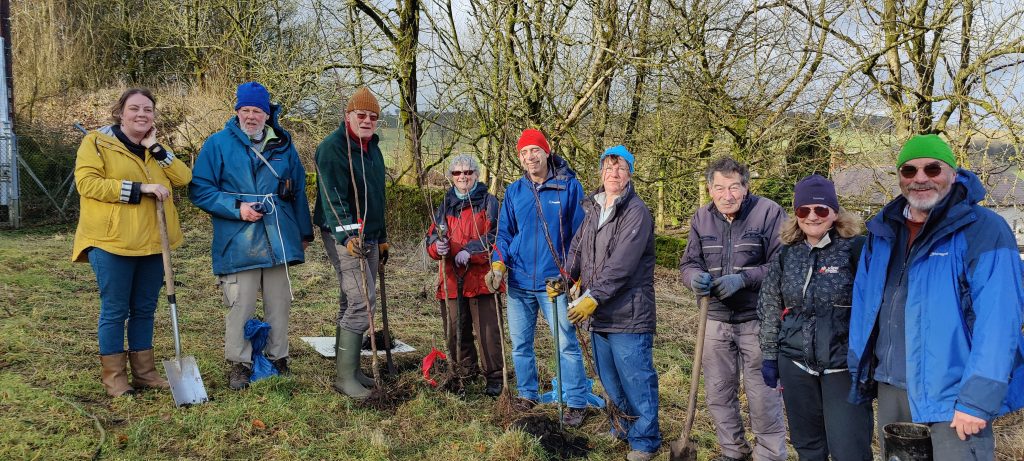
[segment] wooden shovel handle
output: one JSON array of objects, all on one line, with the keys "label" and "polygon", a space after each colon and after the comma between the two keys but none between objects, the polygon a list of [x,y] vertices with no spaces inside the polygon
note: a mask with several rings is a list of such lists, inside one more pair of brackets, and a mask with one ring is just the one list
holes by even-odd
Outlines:
[{"label": "wooden shovel handle", "polygon": [[701,296],[699,300],[699,316],[698,331],[691,376],[690,385],[687,414],[680,440],[686,440],[691,431],[693,423],[695,418],[697,395],[701,373],[702,361],[702,357],[709,305],[709,296]]},{"label": "wooden shovel handle", "polygon": [[166,217],[164,207],[161,200],[154,198],[156,202],[156,210],[158,226],[161,240],[162,255],[164,270],[164,278],[166,290],[166,294],[170,300],[174,298],[174,282],[173,273],[171,265],[171,252],[166,221]]}]

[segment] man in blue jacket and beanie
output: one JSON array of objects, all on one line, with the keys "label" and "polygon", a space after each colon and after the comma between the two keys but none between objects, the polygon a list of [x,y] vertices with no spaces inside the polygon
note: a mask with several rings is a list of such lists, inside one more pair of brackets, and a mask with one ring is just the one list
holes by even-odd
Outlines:
[{"label": "man in blue jacket and beanie", "polygon": [[264,319],[271,327],[265,353],[280,373],[288,373],[288,323],[292,295],[287,266],[304,262],[304,250],[313,239],[311,217],[305,191],[305,172],[289,133],[278,124],[279,106],[271,105],[268,90],[258,82],[246,82],[237,87],[236,116],[227,121],[224,128],[206,140],[195,162],[189,196],[194,204],[211,215],[214,233],[211,251],[213,270],[218,279],[228,311],[225,322],[225,357],[231,366],[228,377],[230,388],[237,390],[247,387],[252,371],[252,346],[244,337],[244,325],[256,312],[258,292],[262,291]]},{"label": "man in blue jacket and beanie", "polygon": [[583,198],[582,186],[565,160],[553,154],[545,137],[538,129],[526,129],[517,143],[518,156],[525,175],[507,187],[498,217],[496,249],[492,257],[492,268],[484,278],[491,292],[498,291],[504,276],[508,273],[507,293],[509,326],[518,395],[515,405],[520,412],[530,409],[539,399],[534,337],[538,310],[544,315],[552,329],[558,326],[561,374],[564,382],[560,384],[568,407],[563,416],[563,423],[574,428],[583,423],[589,390],[575,328],[567,317],[567,298],[564,292],[557,296],[553,305],[546,290],[546,278],[566,276],[566,255],[574,235],[585,215],[580,203]]},{"label": "man in blue jacket and beanie", "polygon": [[975,173],[959,168],[949,145],[937,135],[916,135],[903,146],[898,157],[899,184],[902,193],[867,223],[869,236],[854,284],[848,362],[852,376],[851,403],[867,402],[877,396],[879,439],[885,454],[884,427],[893,422],[914,422],[929,425],[935,460],[992,460],[995,452],[991,421],[998,416],[1024,406],[1024,338],[1021,333],[1023,299],[1021,262],[1012,231],[1001,216],[977,204],[987,193]]}]

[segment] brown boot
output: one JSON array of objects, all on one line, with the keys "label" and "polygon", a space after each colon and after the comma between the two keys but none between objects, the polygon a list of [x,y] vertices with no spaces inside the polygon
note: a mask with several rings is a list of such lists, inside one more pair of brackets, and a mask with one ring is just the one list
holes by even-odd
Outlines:
[{"label": "brown boot", "polygon": [[115,397],[126,395],[135,395],[135,390],[128,383],[126,370],[127,352],[115,353],[117,354],[101,355],[100,358],[102,367],[101,374],[101,381],[108,395]]},{"label": "brown boot", "polygon": [[129,352],[128,356],[132,374],[132,386],[138,389],[151,388],[169,389],[169,382],[162,378],[156,369],[153,349],[147,349],[149,350]]}]

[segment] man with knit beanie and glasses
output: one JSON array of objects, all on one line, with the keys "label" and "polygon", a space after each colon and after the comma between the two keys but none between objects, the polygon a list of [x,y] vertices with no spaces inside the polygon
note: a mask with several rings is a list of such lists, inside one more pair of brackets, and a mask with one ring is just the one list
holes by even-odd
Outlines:
[{"label": "man with knit beanie and glasses", "polygon": [[385,167],[376,132],[381,111],[378,101],[368,88],[362,87],[350,97],[342,124],[319,145],[315,157],[318,176],[318,196],[314,207],[313,222],[319,227],[327,254],[335,271],[339,285],[339,309],[336,328],[336,367],[335,390],[356,399],[366,398],[375,382],[358,368],[363,334],[368,330],[370,318],[375,308],[375,287],[378,268],[387,262],[389,251],[385,222]]},{"label": "man with knit beanie and glasses", "polygon": [[224,128],[206,140],[195,163],[188,195],[196,206],[211,214],[214,233],[211,251],[214,272],[218,277],[225,304],[230,308],[225,320],[225,358],[230,363],[229,388],[239,390],[248,385],[252,371],[252,345],[244,336],[245,323],[255,314],[258,296],[262,291],[264,319],[271,327],[265,351],[279,373],[288,373],[288,322],[292,295],[287,266],[303,263],[305,249],[313,237],[309,207],[305,192],[305,172],[289,133],[278,124],[279,106],[271,105],[269,91],[257,82],[246,82],[237,87],[236,116],[227,121]]},{"label": "man with knit beanie and glasses", "polygon": [[534,341],[538,310],[546,318],[553,334],[556,324],[559,329],[559,351],[564,401],[568,407],[563,416],[563,423],[575,428],[583,423],[589,390],[575,328],[567,317],[567,296],[563,293],[558,295],[554,306],[546,290],[546,278],[565,276],[566,257],[573,237],[585,215],[580,203],[584,196],[581,184],[565,160],[553,154],[545,137],[538,129],[526,129],[517,143],[518,157],[525,174],[507,187],[499,214],[496,247],[492,257],[492,269],[484,278],[491,292],[498,291],[504,276],[508,274],[507,293],[509,326],[518,395],[515,405],[518,410],[527,411],[540,399]]},{"label": "man with knit beanie and glasses", "polygon": [[878,426],[883,455],[886,449],[882,432],[887,423],[912,422],[929,425],[935,460],[992,460],[995,452],[991,421],[1000,415],[1024,407],[1024,338],[1021,333],[1024,298],[1021,262],[1012,231],[1002,217],[978,204],[987,193],[975,173],[959,168],[950,146],[937,135],[916,135],[903,146],[898,157],[897,169],[901,193],[866,224],[869,234],[853,288],[848,361],[852,379],[850,402],[863,403],[878,397]]}]

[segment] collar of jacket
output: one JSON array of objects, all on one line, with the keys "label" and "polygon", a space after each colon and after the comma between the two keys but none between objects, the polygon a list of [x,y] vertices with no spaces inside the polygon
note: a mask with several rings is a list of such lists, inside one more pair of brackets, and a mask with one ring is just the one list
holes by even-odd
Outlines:
[{"label": "collar of jacket", "polygon": [[[626,188],[620,196],[616,197],[612,205],[613,209],[610,219],[614,218],[636,193],[631,179]],[[603,184],[590,195],[585,198],[581,204],[586,214],[597,213],[601,211],[602,204],[597,201],[597,196],[605,191]]]},{"label": "collar of jacket", "polygon": [[[976,216],[972,209],[985,196],[986,192],[979,178],[972,172],[958,168],[957,178],[946,197],[941,200],[931,211],[918,239],[923,242],[953,233],[965,225],[975,220]],[[873,235],[890,240],[894,239],[906,222],[902,212],[909,202],[901,195],[890,202],[873,218],[866,225],[869,232]]]},{"label": "collar of jacket", "polygon": [[[280,109],[280,105],[271,105],[271,108],[267,123],[275,132],[276,138],[270,140],[264,149],[265,155],[269,156],[275,150],[281,146],[288,146],[291,142],[291,135],[279,125],[278,120]],[[225,124],[225,129],[232,133],[235,137],[247,147],[252,146],[253,142],[248,135],[241,129],[237,114],[228,120]]]},{"label": "collar of jacket", "polygon": [[455,194],[456,190],[454,186],[447,191],[444,198],[444,204],[445,210],[449,212],[454,211],[460,211],[471,204],[475,208],[479,209],[486,205],[488,192],[487,187],[484,183],[478,181],[470,192],[467,199],[460,198]]},{"label": "collar of jacket", "polygon": [[130,152],[127,148],[114,134],[112,125],[106,125],[95,130],[97,144],[101,143],[106,147],[143,162],[138,156]]},{"label": "collar of jacket", "polygon": [[[748,191],[747,195],[744,198],[741,203],[740,208],[734,217],[734,221],[740,221],[744,220],[751,210],[756,204],[760,197],[752,194]],[[713,201],[708,206],[709,211],[711,211],[714,216],[723,221],[728,221],[724,215],[717,208],[717,207]]]}]

